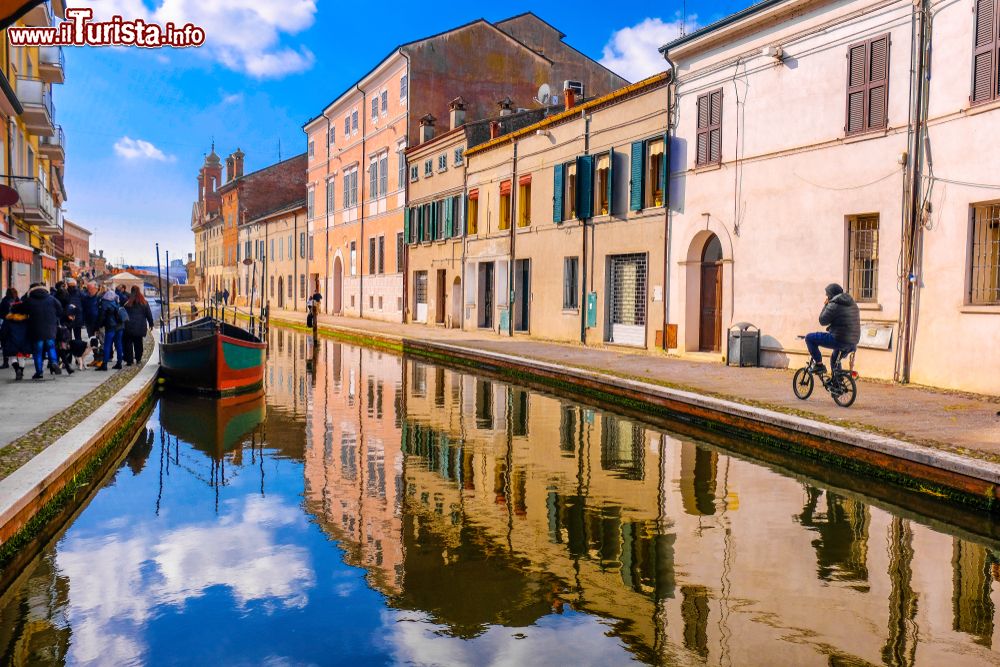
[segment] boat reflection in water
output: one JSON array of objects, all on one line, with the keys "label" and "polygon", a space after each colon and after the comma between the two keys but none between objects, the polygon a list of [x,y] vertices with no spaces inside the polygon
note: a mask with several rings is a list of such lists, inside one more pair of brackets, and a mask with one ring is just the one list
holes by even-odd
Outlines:
[{"label": "boat reflection in water", "polygon": [[1000,662],[994,648],[998,540],[992,518],[940,509],[916,512],[917,500],[877,491],[864,495],[831,472],[806,475],[794,462],[750,459],[748,445],[638,419],[499,381],[337,343],[273,330],[266,379],[266,411],[259,396],[222,404],[186,397],[164,397],[124,465],[1,601],[0,643],[5,663],[258,663],[576,664],[877,665],[978,665]]}]

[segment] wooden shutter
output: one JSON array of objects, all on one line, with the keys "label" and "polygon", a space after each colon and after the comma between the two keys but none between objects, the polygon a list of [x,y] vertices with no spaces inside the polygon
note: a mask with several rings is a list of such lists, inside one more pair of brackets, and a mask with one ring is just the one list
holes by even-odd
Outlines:
[{"label": "wooden shutter", "polygon": [[403,212],[404,222],[403,238],[406,243],[411,243],[412,241],[410,235],[411,228],[410,227],[410,208],[406,207]]},{"label": "wooden shutter", "polygon": [[888,82],[889,54],[889,36],[885,35],[870,41],[868,49],[869,55],[867,93],[867,129],[872,130],[885,128],[887,123]]},{"label": "wooden shutter", "polygon": [[630,210],[635,211],[642,211],[643,205],[644,166],[645,158],[645,145],[643,141],[632,142],[631,151],[631,169],[630,192]]},{"label": "wooden shutter", "polygon": [[997,70],[1000,40],[997,24],[997,0],[975,0],[973,76],[971,102],[975,104],[986,102],[995,98],[998,92],[997,87],[998,75]]},{"label": "wooden shutter", "polygon": [[614,215],[614,196],[615,192],[614,183],[614,170],[615,152],[612,147],[609,151],[607,182],[607,191],[608,211],[609,215]]},{"label": "wooden shutter", "polygon": [[721,88],[699,96],[697,102],[697,123],[696,166],[715,164],[721,162],[721,136],[722,126],[723,92]]},{"label": "wooden shutter", "polygon": [[866,74],[868,55],[868,45],[866,41],[849,47],[848,58],[847,108],[845,130],[847,135],[864,131],[866,114],[865,107],[865,92],[867,80]]},{"label": "wooden shutter", "polygon": [[430,232],[429,237],[432,242],[437,239],[438,209],[438,202],[434,202],[428,205],[430,224]]},{"label": "wooden shutter", "polygon": [[590,219],[593,214],[593,156],[589,155],[578,156],[576,162],[576,174],[577,178],[576,189],[576,204],[577,218],[581,220]]},{"label": "wooden shutter", "polygon": [[564,179],[564,165],[558,164],[554,166],[553,172],[554,176],[553,181],[553,222],[557,224],[561,223],[563,219],[563,201]]},{"label": "wooden shutter", "polygon": [[444,238],[451,238],[453,235],[453,211],[452,198],[448,197],[445,201],[445,233]]}]

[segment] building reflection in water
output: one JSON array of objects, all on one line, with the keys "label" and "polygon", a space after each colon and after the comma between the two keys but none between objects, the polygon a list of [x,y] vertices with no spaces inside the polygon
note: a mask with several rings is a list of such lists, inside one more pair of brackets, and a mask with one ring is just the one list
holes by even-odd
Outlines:
[{"label": "building reflection in water", "polygon": [[933,664],[938,659],[975,664],[994,655],[968,647],[992,648],[994,559],[990,548],[940,533],[847,497],[733,457],[709,445],[660,431],[634,420],[505,383],[375,351],[322,340],[315,365],[316,386],[309,405],[313,418],[306,450],[306,506],[346,551],[348,562],[367,568],[369,580],[396,608],[422,611],[454,637],[474,637],[494,626],[525,627],[568,606],[604,617],[635,656],[647,662],[741,664],[768,642],[780,642],[783,664]]}]

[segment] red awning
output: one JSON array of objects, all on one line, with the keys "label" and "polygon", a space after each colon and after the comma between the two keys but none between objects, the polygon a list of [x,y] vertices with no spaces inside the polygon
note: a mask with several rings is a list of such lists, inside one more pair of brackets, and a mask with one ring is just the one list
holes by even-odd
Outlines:
[{"label": "red awning", "polygon": [[531,174],[527,174],[519,177],[519,185],[523,186],[524,185],[530,185],[532,180]]},{"label": "red awning", "polygon": [[57,261],[55,257],[43,253],[41,254],[42,262],[42,270],[49,270],[53,271],[57,270]]},{"label": "red awning", "polygon": [[478,200],[479,196],[479,192],[478,188],[476,189],[469,190],[468,197],[471,200]]},{"label": "red awning", "polygon": [[505,180],[500,183],[500,195],[506,195],[510,194],[512,189],[512,185],[511,180]]},{"label": "red awning", "polygon": [[30,247],[9,239],[4,238],[0,238],[0,259],[29,265],[33,262],[33,249]]}]

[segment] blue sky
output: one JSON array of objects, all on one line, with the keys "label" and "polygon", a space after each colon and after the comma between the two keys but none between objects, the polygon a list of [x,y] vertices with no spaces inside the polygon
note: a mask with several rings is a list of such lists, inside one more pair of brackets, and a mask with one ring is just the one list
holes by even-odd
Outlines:
[{"label": "blue sky", "polygon": [[[678,33],[682,2],[609,3],[590,1],[542,4],[514,1],[503,9],[477,4],[428,11],[423,3],[339,3],[328,0],[73,0],[69,5],[93,7],[98,17],[116,14],[202,25],[207,35],[205,46],[188,50],[84,47],[66,49],[66,82],[55,91],[56,119],[67,132],[67,217],[95,232],[91,247],[104,249],[113,262],[151,263],[156,240],[174,259],[194,250],[189,225],[198,168],[213,139],[221,156],[241,147],[247,155],[248,172],[277,161],[279,141],[283,157],[304,151],[305,141],[301,125],[399,43],[436,33],[480,17],[495,21],[530,10],[566,33],[566,42],[632,80],[662,67],[656,46]],[[704,25],[750,4],[750,0],[688,0],[687,12],[690,25]],[[383,17],[395,17],[388,28]]]}]

